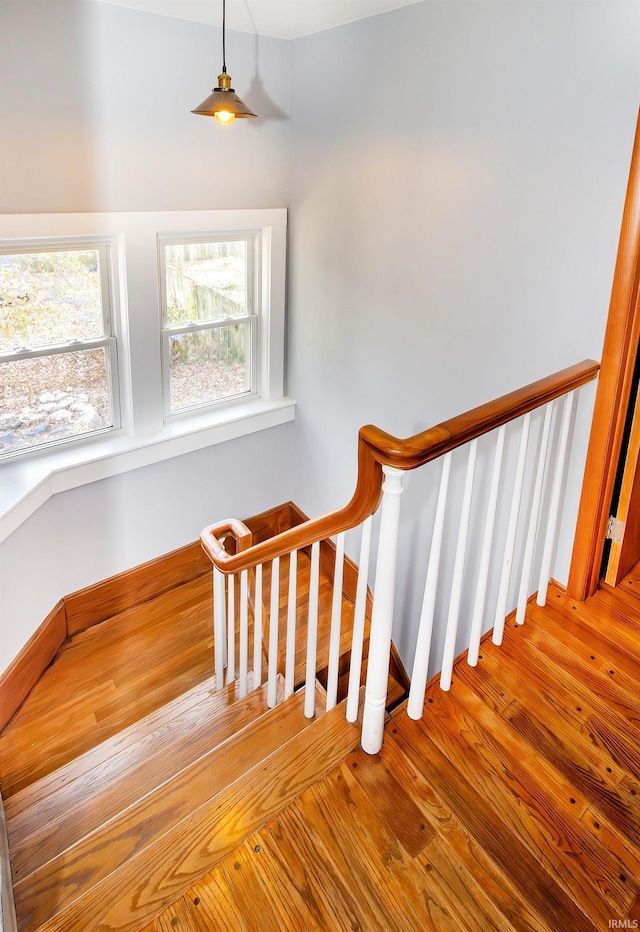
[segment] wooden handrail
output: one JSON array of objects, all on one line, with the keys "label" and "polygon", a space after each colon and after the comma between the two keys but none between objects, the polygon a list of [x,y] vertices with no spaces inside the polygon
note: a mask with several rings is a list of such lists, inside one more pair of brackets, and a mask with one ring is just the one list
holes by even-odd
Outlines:
[{"label": "wooden handrail", "polygon": [[232,537],[235,541],[236,552],[245,552],[252,544],[252,533],[241,520],[231,518],[207,527],[201,534],[202,545],[208,555],[215,564],[229,555],[221,543],[226,537]]},{"label": "wooden handrail", "polygon": [[[357,526],[376,510],[380,501],[383,475],[382,465],[407,470],[414,469],[593,380],[598,373],[599,364],[592,360],[585,360],[442,423],[406,439],[397,438],[372,425],[363,426],[358,433],[358,472],[355,493],[347,505],[322,517],[310,520],[235,554],[230,554],[212,542],[219,525],[211,525],[202,532],[201,541],[203,548],[216,567],[225,573],[234,573],[278,557]],[[229,530],[230,522],[224,522],[225,528]]]}]

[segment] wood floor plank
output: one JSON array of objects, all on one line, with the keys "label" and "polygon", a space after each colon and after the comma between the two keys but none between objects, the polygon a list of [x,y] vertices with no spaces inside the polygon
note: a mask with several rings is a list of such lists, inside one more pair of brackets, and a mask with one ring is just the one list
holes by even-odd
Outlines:
[{"label": "wood floor plank", "polygon": [[[212,718],[207,704],[202,710],[196,706],[184,722],[180,721],[180,734],[174,734],[172,741],[167,740],[166,730],[148,735],[148,740],[112,758],[97,772],[91,772],[67,785],[55,794],[8,821],[14,877],[17,882],[47,860],[51,860],[69,849],[158,787],[163,795],[170,793],[169,779],[189,767],[191,762],[207,758],[207,769],[216,765],[211,763],[213,750],[265,714],[268,709],[266,685],[228,706],[223,713]],[[190,801],[197,805],[195,790],[190,787]],[[281,685],[280,698],[284,695]]]},{"label": "wood floor plank", "polygon": [[[389,829],[387,823],[377,817],[377,797],[372,798],[362,787],[354,773],[365,754],[358,751],[345,761],[338,771],[326,776],[327,801],[332,813],[332,823],[340,834],[356,843],[357,853],[351,858],[358,857],[362,869],[368,877],[370,886],[378,886],[394,900],[391,904],[385,896],[385,901],[390,909],[399,901],[402,905],[402,921],[405,925],[436,929],[453,925],[456,920],[456,913],[438,885],[432,883],[428,872],[423,870],[400,844],[394,831]],[[431,826],[424,833],[425,840],[433,836]],[[385,852],[381,859],[378,852]]]},{"label": "wood floor plank", "polygon": [[[308,729],[270,754],[269,767],[260,764],[163,836],[160,844],[140,851],[132,860],[92,887],[63,913],[42,927],[50,932],[86,932],[87,924],[100,921],[124,932],[134,932],[140,924],[159,912],[173,896],[178,896],[254,831],[354,748],[359,740],[359,730],[345,722],[343,707],[338,706],[315,722],[313,729]],[[304,699],[303,691],[297,695]]]},{"label": "wood floor plank", "polygon": [[567,752],[567,746],[561,743],[551,731],[533,720],[524,708],[514,709],[510,710],[507,720],[514,730],[527,741],[537,755],[549,762],[567,781],[572,782],[577,792],[586,799],[614,825],[636,844],[640,843],[640,831],[636,828],[640,823],[639,813],[637,802],[632,794],[623,792],[623,787],[609,788],[598,778],[598,774],[587,767],[583,768],[575,761],[575,754]]},{"label": "wood floor plank", "polygon": [[[82,633],[61,652],[0,738],[0,769],[4,793],[8,796],[60,766],[175,698],[212,674],[211,624],[203,593],[196,588],[197,581],[187,584],[188,596],[171,593],[124,613],[128,617],[112,619]],[[116,683],[129,661],[133,657],[129,671],[136,673],[120,687]],[[151,633],[147,628],[151,615],[154,620]],[[91,711],[83,714],[84,702]],[[136,639],[142,630],[144,641]],[[83,693],[88,683],[92,688]]]},{"label": "wood floor plank", "polygon": [[[431,740],[427,727],[423,722],[411,723],[403,717],[395,719],[396,740],[406,755],[427,777],[467,829],[519,888],[526,899],[552,929],[563,932],[569,927],[595,931],[598,927],[572,900],[553,876],[546,871],[512,830],[500,817],[489,813],[485,799],[463,778],[449,760]],[[413,740],[411,730],[420,733],[420,741]]]},{"label": "wood floor plank", "polygon": [[42,843],[30,847],[14,870],[16,911],[26,928],[35,928],[50,917],[52,906],[57,913],[73,903],[137,855],[161,841],[193,813],[277,749],[309,724],[302,712],[304,695],[300,693],[251,724],[251,740],[247,740],[244,732],[235,735],[223,745],[200,757],[164,785],[145,793],[144,784],[140,788],[143,796],[108,821],[95,826],[94,816],[89,814],[85,834],[81,834],[72,849],[58,848],[54,832],[45,851]]},{"label": "wood floor plank", "polygon": [[606,583],[602,583],[598,592],[603,591],[610,593],[615,593],[615,598],[621,601],[632,610],[639,610],[638,603],[640,600],[640,575],[636,565],[615,589]]},{"label": "wood floor plank", "polygon": [[221,866],[219,865],[198,883],[193,886],[184,896],[195,928],[199,932],[210,932],[214,930],[218,932],[248,932],[248,928],[243,920],[240,908],[231,889],[228,885]]},{"label": "wood floor plank", "polygon": [[[354,831],[355,825],[335,817],[336,813],[328,800],[332,793],[324,781],[311,787],[289,810],[298,825],[297,834],[304,832],[309,836],[315,848],[321,853],[324,864],[330,863],[353,898],[355,912],[372,928],[407,930],[417,925],[415,915],[410,909],[404,913],[392,891],[383,888],[383,874],[377,872],[372,862],[364,864],[359,850],[358,835]],[[327,806],[331,807],[331,815],[327,817]]]},{"label": "wood floor plank", "polygon": [[226,687],[220,692],[216,691],[215,678],[208,678],[200,684],[158,710],[155,715],[149,716],[123,730],[113,737],[75,758],[66,766],[58,769],[14,795],[7,801],[6,808],[9,818],[14,818],[25,809],[37,804],[69,783],[85,776],[93,770],[101,767],[108,761],[129,749],[134,749],[139,742],[144,742],[157,731],[171,726],[173,721],[215,695],[215,703],[219,701],[225,706],[235,700],[235,687]]},{"label": "wood floor plank", "polygon": [[561,605],[555,607],[562,617],[568,629],[582,638],[593,647],[594,652],[610,659],[633,676],[640,661],[640,645],[637,626],[634,620],[635,612],[626,607],[623,601],[601,589],[593,598],[585,603],[578,603],[569,599]]},{"label": "wood floor plank", "polygon": [[194,922],[187,904],[183,898],[180,898],[157,917],[156,924],[156,932],[197,932],[197,926]]},{"label": "wood floor plank", "polygon": [[462,683],[457,682],[455,696],[440,692],[435,697],[424,723],[431,737],[471,784],[487,788],[485,810],[509,825],[545,869],[572,897],[578,906],[601,922],[612,915],[622,916],[636,893],[619,880],[620,866],[578,820],[578,813],[584,812],[588,803],[579,796],[571,781],[555,771],[542,755],[535,756],[535,766],[522,767],[521,761],[531,757],[521,736],[509,729],[475,693]]},{"label": "wood floor plank", "polygon": [[313,835],[309,834],[300,819],[296,807],[292,804],[282,811],[276,820],[268,825],[268,835],[272,840],[271,854],[273,858],[277,857],[285,876],[289,862],[294,865],[294,880],[296,891],[309,907],[308,914],[310,928],[314,928],[314,916],[323,911],[329,918],[327,927],[318,924],[318,928],[376,929],[375,917],[370,914],[367,903],[362,906],[362,891],[350,888],[341,875],[331,856]]},{"label": "wood floor plank", "polygon": [[577,677],[582,684],[591,690],[621,715],[637,727],[640,722],[640,701],[637,694],[640,683],[640,661],[636,662],[618,645],[616,655],[610,652],[605,656],[598,654],[589,629],[583,626],[582,630],[566,626],[562,613],[551,609],[544,611],[533,605],[528,616],[535,624],[526,626],[523,632],[531,643],[558,663],[569,673]]},{"label": "wood floor plank", "polygon": [[[386,876],[386,885],[402,897],[416,918],[416,925],[423,928],[432,924],[435,929],[441,928],[443,919],[465,926],[469,931],[484,932],[488,928],[505,931],[512,928],[474,880],[438,836],[433,826],[427,824],[421,834],[423,843],[417,845],[409,832],[410,846],[415,853],[409,855],[406,843],[407,833],[401,829],[396,819],[378,818],[376,810],[383,796],[398,801],[399,808],[409,815],[409,822],[414,820],[406,800],[410,798],[393,777],[387,782],[384,776],[387,772],[380,758],[372,758],[361,752],[349,756],[340,768],[340,773],[348,790],[348,813],[360,828],[367,843],[365,851],[384,852],[383,860]],[[411,801],[418,814],[418,828],[426,823],[415,804]],[[334,790],[332,802],[339,797],[339,787]],[[392,795],[394,790],[401,792],[396,798]],[[374,786],[379,792],[371,793]]]},{"label": "wood floor plank", "polygon": [[383,822],[389,832],[399,842],[410,857],[416,857],[435,834],[434,828],[425,822],[420,811],[411,798],[393,776],[386,771],[379,757],[359,752],[347,758],[342,770],[350,767],[368,798],[375,801],[377,819]]},{"label": "wood floor plank", "polygon": [[532,605],[527,614],[535,623],[528,626],[526,633],[529,640],[540,649],[547,643],[568,672],[575,671],[581,682],[590,688],[631,721],[640,721],[640,701],[637,694],[640,686],[640,662],[628,664],[624,670],[618,664],[611,675],[612,663],[610,658],[595,656],[588,632],[579,638],[564,623],[564,618],[560,612]]},{"label": "wood floor plank", "polygon": [[606,818],[594,807],[590,806],[580,819],[599,840],[605,849],[620,862],[621,869],[620,873],[623,878],[632,878],[637,886],[640,878],[640,852],[628,838],[614,826],[607,822]]},{"label": "wood floor plank", "polygon": [[[584,757],[591,763],[585,766],[585,774],[606,792],[615,792],[622,785],[630,800],[638,781],[626,771],[623,763],[614,761],[610,754],[593,737],[592,726],[588,719],[582,727],[575,727],[568,721],[563,708],[545,704],[536,691],[535,680],[531,683],[515,669],[503,663],[490,651],[484,649],[482,663],[476,668],[468,668],[465,663],[456,666],[456,677],[477,690],[484,700],[490,695],[489,705],[497,712],[493,696],[502,695],[502,714],[507,715],[517,702],[507,688],[514,690],[529,713],[535,711],[537,720],[546,723],[553,736],[563,736],[575,766],[580,757]],[[580,818],[604,847],[620,864],[620,873],[628,877],[640,877],[640,852],[631,841],[604,816],[594,805],[590,804]]]},{"label": "wood floor plank", "polygon": [[574,702],[569,706],[556,701],[545,689],[541,689],[538,679],[523,676],[522,671],[516,666],[505,662],[499,648],[494,650],[484,650],[480,664],[475,668],[470,668],[463,662],[456,665],[456,677],[478,692],[486,703],[498,714],[507,716],[510,705],[523,706],[555,734],[563,739],[571,749],[575,759],[597,772],[604,786],[616,788],[628,773],[626,767],[617,765],[598,739],[591,734],[588,725],[590,713]]},{"label": "wood floor plank", "polygon": [[457,919],[458,928],[471,929],[475,927],[484,932],[489,929],[499,932],[512,932],[514,927],[499,911],[496,905],[488,899],[480,887],[457,859],[451,856],[451,852],[440,838],[436,837],[429,843],[419,859],[421,867],[432,885],[446,901],[450,910]]},{"label": "wood floor plank", "polygon": [[[635,901],[635,902],[629,911],[627,915],[627,919],[631,921],[631,928],[638,928],[640,925],[640,898]],[[633,924],[635,921],[635,925]]]},{"label": "wood floor plank", "polygon": [[256,859],[256,867],[266,888],[270,890],[279,912],[287,914],[302,932],[307,929],[320,930],[339,928],[343,924],[349,928],[358,928],[358,921],[355,913],[356,903],[337,874],[323,864],[317,848],[308,838],[305,832],[301,834],[288,817],[288,809],[279,815],[246,842],[259,850],[260,857]]},{"label": "wood floor plank", "polygon": [[297,928],[287,915],[280,914],[273,905],[268,891],[263,884],[254,866],[257,854],[244,843],[221,862],[222,872],[238,903],[242,904],[241,910],[244,923],[251,929],[267,928],[289,930]]},{"label": "wood floor plank", "polygon": [[566,708],[549,703],[540,695],[535,682],[530,682],[500,661],[499,649],[485,649],[480,667],[472,671],[463,663],[456,666],[456,676],[479,693],[485,701],[488,689],[493,706],[495,693],[499,690],[504,708],[498,712],[540,753],[543,742],[547,750],[547,759],[566,776],[570,773],[572,781],[586,798],[597,804],[601,801],[606,812],[611,805],[625,819],[630,816],[635,823],[640,818],[640,781],[634,780],[625,769],[612,761],[610,754],[594,743],[582,726],[578,727],[566,714]]},{"label": "wood floor plank", "polygon": [[[52,692],[66,688],[77,689],[105,676],[112,678],[115,674],[146,667],[150,679],[153,671],[149,668],[150,656],[157,672],[164,659],[172,656],[177,645],[195,642],[204,632],[211,634],[210,595],[202,580],[196,580],[178,589],[172,590],[141,605],[126,611],[72,638],[61,649],[56,659],[55,676],[45,676],[28,704],[22,709],[19,721],[30,721],[49,711],[48,703]],[[72,702],[74,696],[63,694],[64,698]],[[185,624],[176,628],[176,618]]]},{"label": "wood floor plank", "polygon": [[380,757],[385,767],[402,785],[432,824],[450,857],[463,865],[469,874],[486,893],[511,925],[521,932],[539,932],[550,928],[522,896],[517,886],[457,819],[453,811],[447,806],[422,773],[403,752],[396,739],[398,731],[396,723],[391,721],[386,740],[380,753]]},{"label": "wood floor plank", "polygon": [[524,628],[517,632],[511,631],[505,638],[501,647],[503,662],[509,664],[522,676],[534,679],[539,693],[550,704],[569,717],[580,727],[585,727],[597,745],[612,754],[611,747],[615,746],[622,766],[627,768],[640,779],[640,734],[628,720],[623,719],[602,700],[529,643]]}]

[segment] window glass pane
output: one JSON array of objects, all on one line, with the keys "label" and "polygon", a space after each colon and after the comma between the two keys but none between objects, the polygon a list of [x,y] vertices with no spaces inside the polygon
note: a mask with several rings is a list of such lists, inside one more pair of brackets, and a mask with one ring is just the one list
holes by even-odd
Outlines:
[{"label": "window glass pane", "polygon": [[100,278],[99,253],[97,249],[43,252],[16,255],[0,254],[0,352],[9,352],[19,347],[29,348],[104,335]]},{"label": "window glass pane", "polygon": [[107,350],[99,348],[0,363],[0,455],[60,440],[73,438],[114,425],[110,401],[107,368]]},{"label": "window glass pane", "polygon": [[166,266],[167,320],[169,325],[183,324],[192,321],[215,320],[230,316],[234,317],[243,316],[247,313],[247,294],[246,273],[247,243],[243,241],[230,241],[189,244],[167,244],[165,248]]},{"label": "window glass pane", "polygon": [[207,330],[169,336],[170,367],[169,372],[171,411],[175,412],[182,409],[211,402],[250,390],[249,340],[250,336],[250,324],[246,323]]}]

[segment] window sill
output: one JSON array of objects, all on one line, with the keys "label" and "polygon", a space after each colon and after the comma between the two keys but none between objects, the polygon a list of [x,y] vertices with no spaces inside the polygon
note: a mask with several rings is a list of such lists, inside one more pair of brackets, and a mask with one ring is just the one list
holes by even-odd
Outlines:
[{"label": "window sill", "polygon": [[288,397],[277,401],[253,400],[224,408],[211,414],[172,423],[156,434],[138,438],[120,433],[88,445],[51,451],[40,456],[10,461],[0,465],[0,543],[54,494],[207,447],[292,421],[295,416],[295,402]]}]

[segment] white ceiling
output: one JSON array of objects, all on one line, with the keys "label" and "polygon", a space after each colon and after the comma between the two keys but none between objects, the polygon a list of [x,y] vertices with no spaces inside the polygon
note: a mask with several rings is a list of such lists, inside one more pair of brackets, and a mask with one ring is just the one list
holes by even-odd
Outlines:
[{"label": "white ceiling", "polygon": [[[421,0],[227,0],[226,21],[227,28],[286,39],[293,39],[417,2]],[[221,26],[222,18],[222,0],[98,0],[139,10]]]}]

